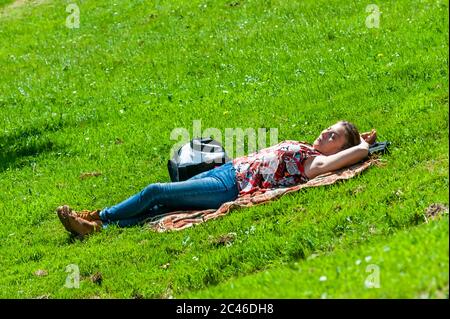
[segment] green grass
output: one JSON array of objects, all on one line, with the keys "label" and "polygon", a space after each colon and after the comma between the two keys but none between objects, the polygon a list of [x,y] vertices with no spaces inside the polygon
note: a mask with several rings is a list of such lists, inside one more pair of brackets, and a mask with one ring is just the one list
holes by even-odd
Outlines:
[{"label": "green grass", "polygon": [[[448,217],[424,225],[424,211],[431,203],[448,203],[448,3],[444,1],[384,1],[377,4],[382,12],[379,29],[366,29],[366,1],[242,1],[232,7],[231,1],[115,1],[78,1],[81,13],[79,30],[65,27],[67,1],[47,1],[37,5],[27,5],[0,12],[0,151],[0,298],[31,298],[45,295],[51,298],[216,297],[246,296],[288,298],[319,297],[326,293],[328,298],[448,297]],[[342,118],[354,122],[362,132],[376,127],[380,140],[392,141],[391,154],[384,156],[386,167],[374,167],[354,179],[331,186],[304,190],[264,205],[241,210],[181,232],[155,233],[141,227],[113,228],[82,241],[71,241],[53,211],[64,202],[78,209],[104,207],[119,202],[153,182],[170,180],[165,166],[173,143],[169,133],[178,126],[192,131],[193,120],[202,119],[202,128],[213,127],[224,133],[226,128],[278,128],[278,139],[313,140],[322,129]],[[381,268],[381,288],[363,288],[365,256],[370,255]],[[79,289],[64,288],[68,264],[78,264],[82,278]],[[230,247],[213,245],[214,239],[234,231],[237,237]],[[98,177],[79,179],[81,172],[102,172]],[[102,274],[101,284],[92,283],[88,277],[98,272]],[[35,276],[37,269],[47,270],[47,276]],[[336,278],[338,266],[345,281]],[[355,264],[357,257],[363,261],[358,269]],[[323,283],[317,279],[323,275],[329,279]]]},{"label": "green grass", "polygon": [[14,2],[14,0],[0,0],[0,7],[4,6],[10,3]]},{"label": "green grass", "polygon": [[448,245],[448,218],[432,225],[421,225],[411,230],[400,230],[389,239],[373,237],[369,241],[351,249],[337,249],[329,254],[313,254],[306,260],[291,263],[287,266],[280,267],[239,278],[232,278],[229,283],[222,283],[211,289],[182,295],[181,298],[268,298],[336,298],[448,298],[448,250],[441,248]]}]

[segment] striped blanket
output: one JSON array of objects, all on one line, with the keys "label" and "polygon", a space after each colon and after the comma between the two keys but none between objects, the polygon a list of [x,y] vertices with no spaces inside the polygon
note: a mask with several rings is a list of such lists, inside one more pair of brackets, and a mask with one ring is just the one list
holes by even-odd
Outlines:
[{"label": "striped blanket", "polygon": [[224,203],[217,209],[196,210],[184,211],[175,211],[154,217],[146,222],[146,226],[155,231],[160,232],[171,230],[181,230],[203,222],[223,216],[231,211],[241,207],[248,207],[260,204],[274,200],[288,193],[295,192],[308,187],[314,187],[332,184],[340,180],[345,180],[357,175],[369,167],[374,164],[379,164],[379,160],[372,158],[349,167],[333,172],[321,175],[315,178],[310,180],[306,183],[284,188],[263,189],[259,190],[254,193],[238,197],[236,200]]}]

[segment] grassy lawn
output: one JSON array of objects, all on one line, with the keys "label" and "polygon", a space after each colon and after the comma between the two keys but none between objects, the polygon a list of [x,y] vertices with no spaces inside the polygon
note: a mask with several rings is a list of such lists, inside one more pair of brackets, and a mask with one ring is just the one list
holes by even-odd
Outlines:
[{"label": "grassy lawn", "polygon": [[[448,213],[432,221],[426,218],[426,210],[433,202],[449,206],[448,47],[448,1],[377,1],[381,14],[379,28],[366,28],[367,2],[327,0],[287,1],[279,0],[203,1],[74,1],[80,9],[80,28],[66,27],[66,5],[73,2],[48,0],[7,7],[12,1],[0,1],[0,270],[0,298],[179,298],[183,297],[328,298],[448,298]],[[354,123],[362,132],[377,128],[379,139],[392,141],[391,154],[383,156],[384,167],[374,167],[351,180],[325,187],[307,189],[261,206],[238,210],[224,217],[179,232],[155,233],[143,227],[109,228],[82,241],[71,239],[57,218],[54,208],[65,203],[77,209],[100,208],[116,204],[153,182],[169,182],[166,164],[175,141],[169,137],[175,128],[186,128],[192,134],[193,120],[201,120],[202,128],[255,128],[278,128],[278,141],[286,139],[313,141],[322,129],[343,118]],[[375,265],[379,271],[380,288],[366,288],[367,265]],[[76,265],[81,277],[79,288],[66,288],[66,279]],[[235,232],[231,245],[217,245],[217,238]],[[80,174],[99,171],[99,176],[82,179]]]},{"label": "grassy lawn", "polygon": [[6,5],[7,4],[14,2],[13,0],[0,0],[0,6],[2,7]]},{"label": "grassy lawn", "polygon": [[306,260],[291,263],[285,266],[267,270],[239,278],[233,278],[212,288],[197,292],[183,294],[181,298],[268,298],[333,298],[448,298],[448,285],[438,284],[448,281],[448,251],[441,248],[448,245],[448,219],[428,225],[420,225],[413,229],[401,230],[389,238],[378,238],[374,236],[368,242],[352,248],[336,249],[332,253],[318,254],[312,254]]}]

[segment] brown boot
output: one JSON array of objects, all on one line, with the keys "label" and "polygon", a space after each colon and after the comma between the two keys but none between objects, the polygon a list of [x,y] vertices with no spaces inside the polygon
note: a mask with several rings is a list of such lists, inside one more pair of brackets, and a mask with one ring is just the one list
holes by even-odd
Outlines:
[{"label": "brown boot", "polygon": [[66,205],[58,207],[57,212],[59,218],[66,230],[70,232],[75,235],[84,236],[91,233],[101,230],[102,222],[98,220],[96,221],[89,221],[81,218],[72,210],[71,210],[69,206]]},{"label": "brown boot", "polygon": [[101,210],[95,210],[91,211],[87,210],[83,210],[79,212],[77,212],[77,216],[85,220],[90,221],[101,221],[99,214]]},{"label": "brown boot", "polygon": [[68,216],[72,214],[73,214],[73,212],[69,206],[65,205],[61,206],[60,205],[57,209],[57,214],[61,222],[67,231],[71,232],[72,234],[77,235],[77,233],[72,230],[69,223]]},{"label": "brown boot", "polygon": [[100,221],[88,221],[79,217],[75,214],[73,215],[67,215],[68,222],[69,226],[70,229],[78,235],[80,236],[84,236],[92,233],[101,231],[102,226],[102,222]]}]

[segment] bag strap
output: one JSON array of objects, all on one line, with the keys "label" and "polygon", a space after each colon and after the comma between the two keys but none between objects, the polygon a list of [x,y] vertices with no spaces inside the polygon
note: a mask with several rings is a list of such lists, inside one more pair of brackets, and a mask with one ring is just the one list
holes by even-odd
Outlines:
[{"label": "bag strap", "polygon": [[369,146],[369,154],[380,153],[382,154],[389,153],[389,148],[388,148],[391,144],[392,143],[388,141],[385,141],[381,142],[377,142]]},{"label": "bag strap", "polygon": [[205,148],[206,148],[206,152],[210,153],[215,152],[223,152],[224,150],[221,144],[210,137],[205,137],[207,138],[195,138],[190,141],[191,150],[192,149],[194,149],[198,151],[205,152]]}]

